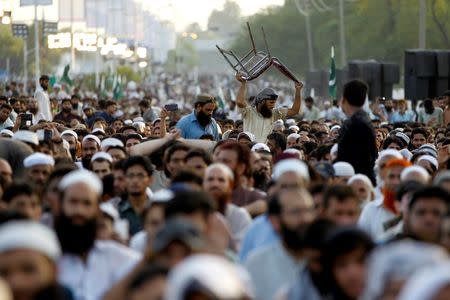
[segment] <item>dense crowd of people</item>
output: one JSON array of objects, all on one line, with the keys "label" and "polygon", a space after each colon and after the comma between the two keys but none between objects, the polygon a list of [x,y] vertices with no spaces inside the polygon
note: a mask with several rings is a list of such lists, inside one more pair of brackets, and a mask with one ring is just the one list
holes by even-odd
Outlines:
[{"label": "dense crowd of people", "polygon": [[358,79],[346,82],[341,98],[321,101],[302,95],[303,85],[269,79],[247,82],[240,76],[203,76],[194,79],[186,75],[161,73],[142,86],[129,82],[123,99],[113,100],[112,95],[54,84],[50,88],[48,76],[42,76],[36,89],[12,82],[0,87],[0,299],[73,299],[77,300],[154,299],[287,299],[291,300],[348,299],[366,299],[437,300],[450,298],[450,90],[437,99],[367,99],[368,86]]}]

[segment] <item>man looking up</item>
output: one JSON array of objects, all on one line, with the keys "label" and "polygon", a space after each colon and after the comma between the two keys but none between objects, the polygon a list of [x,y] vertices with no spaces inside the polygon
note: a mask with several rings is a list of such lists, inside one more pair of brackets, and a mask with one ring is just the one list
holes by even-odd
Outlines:
[{"label": "man looking up", "polygon": [[246,96],[247,82],[238,74],[236,77],[241,83],[236,102],[243,117],[244,131],[252,132],[255,136],[257,142],[265,142],[267,137],[273,128],[273,124],[276,120],[294,116],[300,113],[301,105],[301,91],[303,87],[303,83],[295,83],[295,98],[292,106],[290,109],[284,108],[275,108],[276,101],[278,96],[274,90],[270,88],[266,88],[262,90],[256,95],[254,103],[250,105],[246,102]]},{"label": "man looking up", "polygon": [[378,155],[375,136],[375,131],[367,114],[362,108],[365,102],[368,88],[366,84],[359,80],[352,80],[345,84],[342,99],[342,109],[349,119],[346,120],[341,128],[338,140],[338,152],[336,161],[344,161],[350,163],[353,167],[356,173],[364,174],[370,178],[373,184],[376,184],[374,170],[375,161]]}]

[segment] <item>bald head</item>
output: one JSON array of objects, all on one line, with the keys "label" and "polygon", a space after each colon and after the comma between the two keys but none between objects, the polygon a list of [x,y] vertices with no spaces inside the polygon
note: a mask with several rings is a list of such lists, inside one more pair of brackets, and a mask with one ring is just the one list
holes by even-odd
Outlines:
[{"label": "bald head", "polygon": [[12,182],[12,178],[13,174],[12,169],[8,161],[4,159],[0,158],[0,175],[5,181],[6,185],[10,185]]},{"label": "bald head", "polygon": [[220,163],[216,163],[212,164],[206,169],[205,174],[205,179],[211,172],[216,171],[218,171],[222,173],[224,175],[231,181],[233,182],[234,180],[234,176],[233,172],[229,167],[224,164]]}]

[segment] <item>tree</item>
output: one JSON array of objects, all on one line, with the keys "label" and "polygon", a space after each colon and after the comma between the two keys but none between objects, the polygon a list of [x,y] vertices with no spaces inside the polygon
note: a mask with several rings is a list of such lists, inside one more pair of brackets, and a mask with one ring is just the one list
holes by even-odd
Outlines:
[{"label": "tree", "polygon": [[241,10],[239,6],[235,1],[227,0],[224,5],[222,10],[213,10],[208,19],[208,30],[215,32],[218,36],[229,37],[235,34],[239,31],[239,24],[241,20]]},{"label": "tree", "polygon": [[[348,60],[355,59],[373,59],[398,63],[403,66],[404,49],[418,48],[418,32],[419,0],[360,0],[358,1],[346,1],[345,8],[345,30]],[[258,48],[263,46],[259,28],[264,25],[272,55],[279,57],[294,73],[305,74],[308,69],[306,37],[304,25],[304,16],[298,13],[293,0],[286,0],[283,6],[269,8],[257,13],[249,18]],[[339,16],[336,1],[327,0],[327,4],[334,9],[322,12],[313,9],[310,16],[313,40],[313,51],[317,69],[327,69],[329,64],[330,46],[335,45],[336,56],[339,56],[340,47],[339,38]],[[432,0],[427,2],[427,49],[450,49],[450,2],[446,0]],[[234,41],[232,48],[236,53],[242,55],[251,47],[246,27],[242,22],[240,32]]]}]

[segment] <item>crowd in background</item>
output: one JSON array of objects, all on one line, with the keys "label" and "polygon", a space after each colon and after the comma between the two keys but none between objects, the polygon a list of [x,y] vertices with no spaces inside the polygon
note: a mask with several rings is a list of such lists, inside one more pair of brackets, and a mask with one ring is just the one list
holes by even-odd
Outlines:
[{"label": "crowd in background", "polygon": [[115,99],[112,93],[49,83],[49,76],[41,76],[38,88],[13,82],[0,86],[0,299],[106,299],[308,299],[382,299],[427,300],[450,299],[450,90],[435,99],[367,99],[367,84],[358,80],[348,81],[339,98],[321,101],[302,95],[304,85],[268,78],[247,82],[240,77],[175,74],[160,73],[141,85],[129,81],[122,99]]}]

